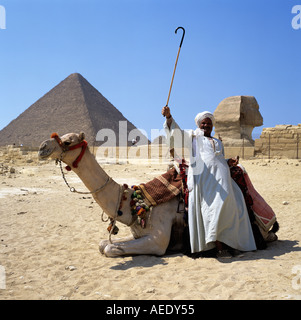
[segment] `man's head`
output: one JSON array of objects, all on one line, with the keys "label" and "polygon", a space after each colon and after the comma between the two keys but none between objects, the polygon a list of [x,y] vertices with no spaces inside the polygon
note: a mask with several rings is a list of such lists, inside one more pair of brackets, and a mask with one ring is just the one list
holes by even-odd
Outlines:
[{"label": "man's head", "polygon": [[204,112],[197,114],[197,116],[195,118],[195,122],[198,127],[202,130],[204,131],[204,135],[210,137],[215,121],[213,114],[208,111],[204,111]]}]

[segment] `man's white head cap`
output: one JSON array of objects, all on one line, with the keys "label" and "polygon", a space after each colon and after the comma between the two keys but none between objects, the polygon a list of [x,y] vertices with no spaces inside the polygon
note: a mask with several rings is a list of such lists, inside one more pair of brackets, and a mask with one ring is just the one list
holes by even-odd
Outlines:
[{"label": "man's white head cap", "polygon": [[207,118],[211,119],[213,126],[215,125],[215,120],[214,116],[211,112],[207,111],[203,111],[205,112],[198,113],[195,118],[195,122],[198,128],[200,124],[203,119]]}]

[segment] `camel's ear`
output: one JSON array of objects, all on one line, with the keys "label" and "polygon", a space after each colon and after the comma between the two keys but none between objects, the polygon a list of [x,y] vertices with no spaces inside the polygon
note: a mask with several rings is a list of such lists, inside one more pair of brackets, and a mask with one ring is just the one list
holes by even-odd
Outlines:
[{"label": "camel's ear", "polygon": [[82,141],[85,139],[85,135],[84,132],[80,132],[79,136],[79,140]]}]

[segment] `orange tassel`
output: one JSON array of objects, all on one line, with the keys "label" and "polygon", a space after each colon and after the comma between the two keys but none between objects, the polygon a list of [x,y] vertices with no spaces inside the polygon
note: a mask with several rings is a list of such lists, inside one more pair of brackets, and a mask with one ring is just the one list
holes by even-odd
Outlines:
[{"label": "orange tassel", "polygon": [[138,216],[142,215],[145,211],[144,207],[143,209],[142,207],[137,213]]}]

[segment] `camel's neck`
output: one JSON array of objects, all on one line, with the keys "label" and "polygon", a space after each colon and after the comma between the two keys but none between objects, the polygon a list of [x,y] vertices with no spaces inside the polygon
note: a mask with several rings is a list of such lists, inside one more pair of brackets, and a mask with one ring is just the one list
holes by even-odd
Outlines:
[{"label": "camel's neck", "polygon": [[[102,208],[107,215],[113,218],[117,218],[117,211],[119,206],[120,196],[120,185],[113,180],[108,181],[109,176],[106,173],[99,165],[95,158],[87,147],[87,149],[77,168],[72,169],[79,177],[83,182],[90,192],[94,191],[105,185],[105,187],[100,190],[92,195],[96,201]],[[127,223],[127,217],[122,217],[117,220],[122,222]]]}]

